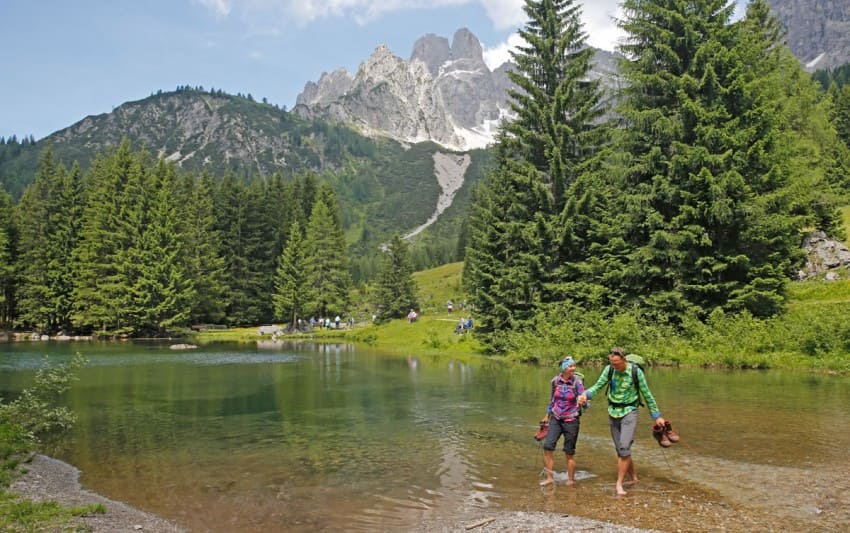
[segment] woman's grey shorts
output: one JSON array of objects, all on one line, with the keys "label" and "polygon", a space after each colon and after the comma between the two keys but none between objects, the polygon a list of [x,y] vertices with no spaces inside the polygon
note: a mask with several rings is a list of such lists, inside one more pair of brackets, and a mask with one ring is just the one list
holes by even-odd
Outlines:
[{"label": "woman's grey shorts", "polygon": [[567,422],[552,418],[549,423],[548,432],[543,445],[543,449],[547,451],[553,451],[559,438],[563,433],[564,437],[563,451],[569,455],[575,455],[576,445],[580,427],[579,419],[572,420]]}]

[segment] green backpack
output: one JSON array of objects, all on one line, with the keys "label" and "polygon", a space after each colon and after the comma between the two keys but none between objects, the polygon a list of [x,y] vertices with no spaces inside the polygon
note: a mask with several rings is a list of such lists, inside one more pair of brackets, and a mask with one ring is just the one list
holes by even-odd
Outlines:
[{"label": "green backpack", "polygon": [[[641,396],[638,375],[638,367],[645,375],[644,363],[645,365],[645,360],[640,356],[636,354],[628,354],[625,358],[628,362],[632,363],[631,368],[632,372],[632,382],[636,388],[638,401],[638,406],[644,406]],[[610,387],[610,383],[613,376],[613,368],[609,364],[609,369],[607,378],[609,383],[606,386],[606,398]]]}]

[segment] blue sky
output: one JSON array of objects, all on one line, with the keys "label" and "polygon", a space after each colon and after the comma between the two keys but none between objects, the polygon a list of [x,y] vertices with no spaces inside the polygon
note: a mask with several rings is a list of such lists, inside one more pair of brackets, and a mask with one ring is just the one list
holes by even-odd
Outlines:
[{"label": "blue sky", "polygon": [[[317,81],[322,73],[342,67],[354,73],[379,44],[386,44],[399,57],[408,58],[416,39],[430,32],[451,39],[457,28],[468,27],[481,41],[491,68],[507,58],[507,47],[524,21],[523,0],[19,0],[0,0],[0,67],[4,73],[0,88],[0,137],[33,135],[37,140],[91,115],[106,113],[125,102],[142,99],[159,90],[170,91],[181,85],[221,89],[229,93],[251,94],[254,98],[290,108],[307,81]],[[586,30],[591,45],[612,50],[618,35],[613,19],[618,13],[618,0],[581,0]]]}]

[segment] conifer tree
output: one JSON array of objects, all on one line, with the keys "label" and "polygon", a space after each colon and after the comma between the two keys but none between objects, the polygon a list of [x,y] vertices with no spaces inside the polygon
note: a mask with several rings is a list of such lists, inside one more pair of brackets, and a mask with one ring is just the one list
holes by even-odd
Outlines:
[{"label": "conifer tree", "polygon": [[76,327],[107,333],[127,332],[130,319],[128,314],[129,280],[135,269],[131,249],[138,236],[141,209],[139,208],[142,178],[145,166],[142,155],[131,153],[129,141],[124,139],[118,149],[96,158],[86,178],[87,190],[81,225],[79,246],[74,249],[74,310],[72,319]]},{"label": "conifer tree", "polygon": [[247,185],[238,181],[231,172],[224,176],[217,190],[215,205],[217,216],[216,229],[221,237],[221,244],[227,277],[226,282],[229,289],[229,304],[226,310],[226,319],[229,324],[255,324],[270,321],[272,317],[271,291],[273,271],[269,266],[269,255],[273,241],[266,238],[267,227],[263,225],[265,213],[263,189],[257,181]]},{"label": "conifer tree", "polygon": [[407,243],[397,234],[391,239],[384,252],[385,256],[375,282],[375,297],[378,310],[377,316],[381,320],[388,320],[394,318],[401,318],[407,315],[411,309],[417,308],[417,285],[412,276],[413,268]]},{"label": "conifer tree", "polygon": [[837,92],[837,96],[835,100],[835,124],[837,135],[850,150],[850,84],[844,86]]},{"label": "conifer tree", "polygon": [[524,8],[529,20],[519,32],[525,43],[512,55],[517,68],[508,75],[517,87],[508,93],[516,119],[504,125],[499,137],[495,166],[475,193],[470,209],[464,272],[464,284],[479,317],[476,331],[492,348],[499,349],[498,332],[533,327],[535,314],[555,294],[548,289],[559,281],[554,278],[555,265],[560,263],[563,220],[556,226],[567,200],[565,192],[586,170],[603,140],[599,125],[603,108],[599,84],[588,77],[594,51],[587,46],[577,3],[571,0],[526,0]]},{"label": "conifer tree", "polygon": [[[310,299],[306,311],[326,317],[332,314],[340,314],[345,312],[348,306],[351,281],[348,266],[347,248],[342,228],[339,222],[338,205],[332,192],[328,188],[325,192],[316,196],[316,201],[312,208],[306,232],[305,251],[306,249],[307,277]],[[327,201],[334,202],[328,206]]]},{"label": "conifer tree", "polygon": [[139,237],[133,248],[137,267],[135,276],[129,279],[133,329],[137,332],[149,332],[160,336],[175,328],[187,326],[195,291],[193,281],[188,275],[183,255],[183,236],[180,231],[182,214],[177,203],[179,197],[177,179],[173,166],[160,159],[144,185],[149,202],[144,204],[148,212],[142,215],[143,224]]},{"label": "conifer tree", "polygon": [[71,255],[78,238],[82,198],[79,167],[75,164],[70,172],[66,172],[63,166],[54,162],[52,148],[48,146],[40,156],[39,167],[34,180],[26,189],[16,208],[21,247],[18,253],[18,273],[17,310],[19,323],[50,333],[70,328],[73,281],[71,270]]},{"label": "conifer tree", "polygon": [[15,252],[17,245],[17,230],[14,220],[14,207],[11,195],[0,186],[0,324],[4,327],[11,327],[15,314],[15,292],[17,287],[15,274],[17,257]]},{"label": "conifer tree", "polygon": [[529,20],[518,32],[524,43],[510,54],[517,67],[507,73],[517,88],[509,91],[511,110],[518,115],[516,119],[506,123],[499,141],[508,147],[513,156],[522,157],[539,170],[554,199],[553,208],[559,212],[565,200],[564,192],[580,173],[583,166],[600,142],[598,122],[605,109],[600,103],[602,95],[598,80],[591,80],[588,75],[592,66],[594,51],[587,43],[581,20],[580,6],[573,0],[526,0],[524,10]]},{"label": "conifer tree", "polygon": [[215,186],[210,175],[204,174],[198,177],[188,174],[183,177],[183,190],[179,197],[183,200],[182,218],[182,233],[184,240],[183,256],[186,267],[187,277],[193,281],[195,289],[191,309],[190,320],[191,324],[204,323],[218,324],[223,321],[228,301],[228,291],[225,281],[225,265],[220,246],[220,231],[216,229],[216,218],[214,213],[213,196]]},{"label": "conifer tree", "polygon": [[546,278],[548,243],[552,242],[551,228],[546,216],[551,210],[551,197],[536,168],[529,163],[500,156],[500,167],[491,173],[475,192],[469,217],[469,245],[466,251],[463,282],[478,317],[476,332],[492,349],[504,349],[500,333],[532,326],[532,321],[544,298],[544,282]]},{"label": "conifer tree", "polygon": [[298,319],[302,317],[309,299],[309,288],[306,282],[307,275],[305,257],[304,242],[301,229],[297,221],[292,221],[286,246],[280,256],[276,273],[273,300],[275,312],[275,318],[289,322],[289,329],[293,331],[297,328]]},{"label": "conifer tree", "polygon": [[778,24],[753,14],[766,6],[757,0],[751,6],[749,23],[730,24],[733,5],[723,0],[700,2],[652,0],[625,0],[621,27],[627,32],[621,68],[626,84],[619,113],[625,120],[619,148],[627,156],[614,220],[625,240],[620,269],[608,278],[614,290],[624,295],[624,304],[641,306],[675,322],[690,314],[704,317],[717,308],[749,311],[758,315],[770,315],[781,309],[784,283],[798,256],[799,232],[804,219],[796,215],[792,199],[788,155],[783,146],[779,107],[784,100],[776,91],[782,70]]}]

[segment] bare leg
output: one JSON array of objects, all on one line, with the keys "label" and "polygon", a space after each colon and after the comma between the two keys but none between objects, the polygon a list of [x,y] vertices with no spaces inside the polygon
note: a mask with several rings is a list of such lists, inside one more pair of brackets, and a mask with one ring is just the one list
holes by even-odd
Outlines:
[{"label": "bare leg", "polygon": [[544,450],[543,454],[543,458],[544,468],[546,476],[546,480],[540,483],[541,486],[552,485],[554,482],[553,476],[554,472],[554,455],[552,451]]},{"label": "bare leg", "polygon": [[574,485],[575,481],[576,461],[574,455],[567,454],[565,453],[567,469],[568,477],[567,485]]},{"label": "bare leg", "polygon": [[629,467],[627,473],[631,480],[629,482],[625,482],[626,484],[633,485],[638,483],[638,478],[633,461],[629,461]]},{"label": "bare leg", "polygon": [[626,457],[618,457],[618,476],[616,486],[616,495],[626,495],[627,493],[623,487],[625,476],[633,466],[631,455]]}]

